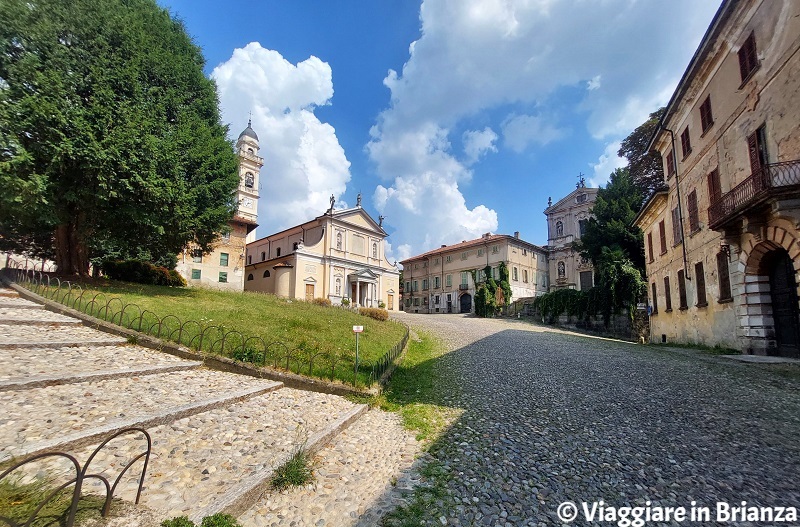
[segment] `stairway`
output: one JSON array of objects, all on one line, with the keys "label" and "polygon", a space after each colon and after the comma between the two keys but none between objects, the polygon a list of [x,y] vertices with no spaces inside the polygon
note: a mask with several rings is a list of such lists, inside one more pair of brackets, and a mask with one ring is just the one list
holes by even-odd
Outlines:
[{"label": "stairway", "polygon": [[[140,503],[156,511],[162,519],[186,514],[198,522],[204,516],[219,512],[241,515],[262,497],[275,468],[283,464],[299,447],[318,451],[367,411],[367,407],[333,395],[287,388],[278,382],[206,369],[200,362],[185,360],[133,344],[125,339],[86,327],[76,319],[44,310],[40,305],[20,298],[14,290],[0,287],[0,422],[0,462],[51,451],[72,453],[82,465],[98,444],[115,431],[134,426],[147,429],[152,439],[152,451]],[[92,462],[91,471],[114,479],[124,465],[143,449],[142,434],[121,436],[107,445]],[[134,501],[141,465],[137,465],[125,475],[114,496]],[[24,469],[29,478],[45,472],[54,476],[65,475],[64,465],[49,458]],[[85,489],[91,489],[93,484],[87,479]]]}]

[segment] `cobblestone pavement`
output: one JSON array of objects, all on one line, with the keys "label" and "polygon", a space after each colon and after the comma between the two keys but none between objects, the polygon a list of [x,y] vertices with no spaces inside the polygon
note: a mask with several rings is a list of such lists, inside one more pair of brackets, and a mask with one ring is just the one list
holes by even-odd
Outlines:
[{"label": "cobblestone pavement", "polygon": [[678,353],[661,348],[555,332],[523,322],[466,318],[460,315],[397,315],[415,328],[437,333],[453,351],[437,360],[442,395],[437,402],[465,408],[463,415],[430,450],[446,474],[447,497],[432,504],[425,512],[425,525],[561,525],[556,512],[559,503],[603,501],[612,506],[632,505],[691,506],[691,502],[714,509],[717,503],[800,507],[800,373],[795,366],[759,367],[686,350]]}]

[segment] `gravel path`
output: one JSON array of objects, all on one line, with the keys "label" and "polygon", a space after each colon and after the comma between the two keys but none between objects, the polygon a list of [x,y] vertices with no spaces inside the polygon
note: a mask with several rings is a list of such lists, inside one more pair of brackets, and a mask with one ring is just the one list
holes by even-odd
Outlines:
[{"label": "gravel path", "polygon": [[464,408],[463,415],[430,450],[447,474],[447,498],[431,504],[425,512],[425,525],[561,525],[555,511],[561,502],[603,502],[613,506],[653,504],[664,506],[716,506],[716,502],[769,506],[800,506],[800,373],[781,375],[776,371],[690,352],[676,353],[662,349],[552,331],[516,321],[484,320],[454,315],[399,315],[398,319],[438,335],[454,351],[438,359],[442,397],[437,402]]}]

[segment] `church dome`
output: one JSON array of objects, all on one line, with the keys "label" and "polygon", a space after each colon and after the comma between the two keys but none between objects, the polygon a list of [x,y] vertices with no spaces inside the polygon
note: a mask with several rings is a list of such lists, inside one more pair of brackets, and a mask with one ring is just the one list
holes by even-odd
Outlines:
[{"label": "church dome", "polygon": [[242,131],[239,136],[239,140],[243,137],[248,137],[253,139],[257,142],[259,140],[257,135],[255,131],[254,131],[251,126],[251,122],[249,119],[247,128]]}]

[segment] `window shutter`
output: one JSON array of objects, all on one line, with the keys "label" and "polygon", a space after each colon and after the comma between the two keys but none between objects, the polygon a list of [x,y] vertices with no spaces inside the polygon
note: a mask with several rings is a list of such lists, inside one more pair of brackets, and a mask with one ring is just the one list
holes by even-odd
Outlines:
[{"label": "window shutter", "polygon": [[692,190],[688,196],[687,203],[687,207],[689,215],[690,231],[695,232],[699,230],[699,219],[697,199],[696,190]]},{"label": "window shutter", "polygon": [[650,231],[647,235],[647,243],[648,247],[649,261],[652,262],[654,261],[653,248],[652,234]]},{"label": "window shutter", "polygon": [[751,169],[751,174],[757,173],[761,168],[761,160],[759,155],[758,140],[758,132],[754,132],[753,134],[749,135],[747,139],[748,145],[748,151]]},{"label": "window shutter", "polygon": [[714,169],[711,173],[708,174],[707,179],[709,195],[709,201],[713,203],[718,200],[721,196],[721,192],[720,177],[718,169]]},{"label": "window shutter", "polygon": [[661,249],[661,254],[665,254],[667,250],[667,246],[665,230],[665,224],[664,220],[659,222],[659,230]]}]

